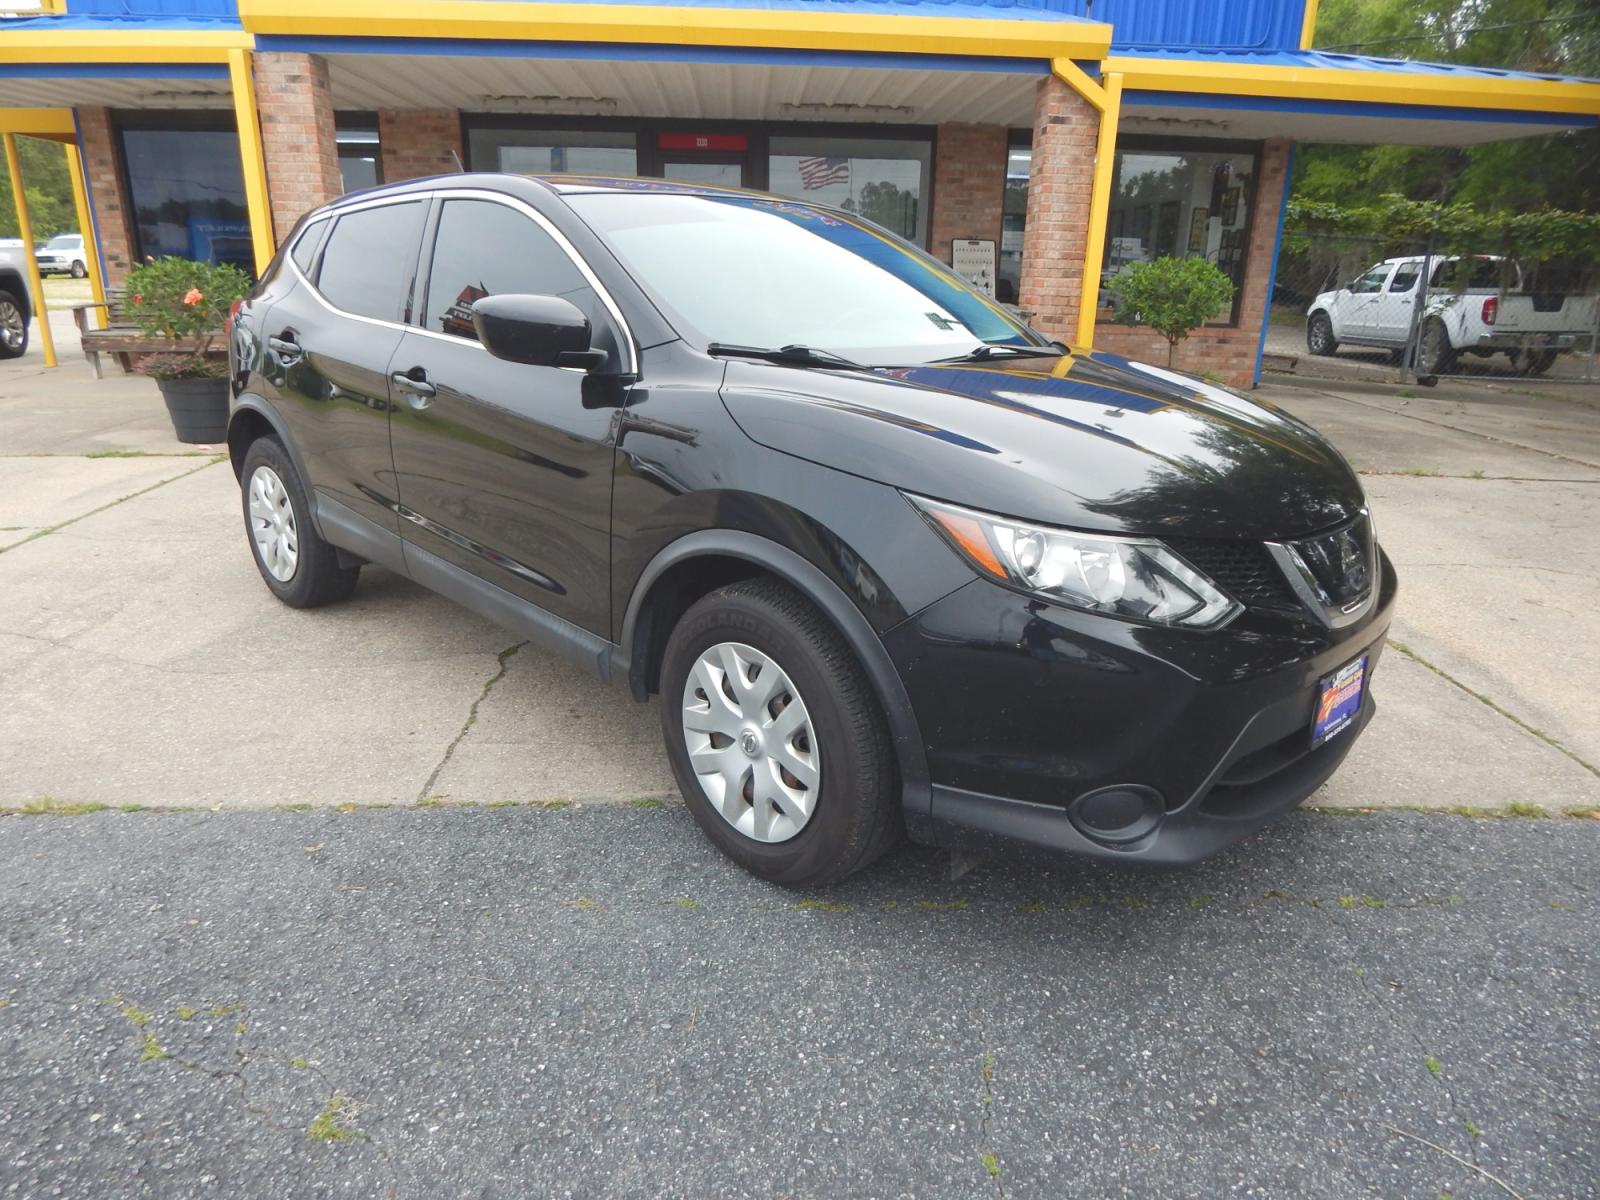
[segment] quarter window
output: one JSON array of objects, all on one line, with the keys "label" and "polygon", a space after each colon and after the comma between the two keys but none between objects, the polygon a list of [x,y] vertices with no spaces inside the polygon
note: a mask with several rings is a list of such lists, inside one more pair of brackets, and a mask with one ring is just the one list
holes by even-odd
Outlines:
[{"label": "quarter window", "polygon": [[320,220],[310,224],[304,229],[291,252],[291,258],[302,273],[309,277],[317,248],[325,231],[327,220]]},{"label": "quarter window", "polygon": [[398,322],[412,279],[425,208],[421,202],[409,202],[349,212],[340,216],[323,253],[317,285],[329,302],[350,314]]},{"label": "quarter window", "polygon": [[491,201],[463,199],[446,201],[441,209],[422,325],[427,330],[476,340],[471,318],[471,304],[483,296],[508,293],[555,295],[570,300],[598,326],[597,296],[571,258],[548,233],[528,217],[503,204]]}]

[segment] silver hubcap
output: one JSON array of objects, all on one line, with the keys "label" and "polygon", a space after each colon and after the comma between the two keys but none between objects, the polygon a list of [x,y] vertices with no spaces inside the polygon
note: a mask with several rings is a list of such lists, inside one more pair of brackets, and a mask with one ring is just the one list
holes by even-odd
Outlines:
[{"label": "silver hubcap", "polygon": [[22,344],[25,328],[20,309],[9,301],[0,302],[0,340],[10,349],[18,349]]},{"label": "silver hubcap", "polygon": [[814,730],[806,706],[786,674],[769,656],[746,644],[727,642],[708,647],[697,659],[685,683],[682,699],[683,732],[691,766],[707,799],[730,825],[755,841],[781,843],[799,834],[814,814],[820,776],[820,762]]},{"label": "silver hubcap", "polygon": [[279,475],[270,467],[264,465],[256,468],[249,482],[249,505],[251,530],[259,558],[275,580],[286,583],[294,576],[298,561],[298,535],[295,514],[286,489]]}]

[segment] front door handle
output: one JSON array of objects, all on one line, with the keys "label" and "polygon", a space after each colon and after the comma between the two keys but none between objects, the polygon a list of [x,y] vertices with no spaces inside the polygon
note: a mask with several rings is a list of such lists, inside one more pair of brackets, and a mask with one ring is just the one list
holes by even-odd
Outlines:
[{"label": "front door handle", "polygon": [[436,393],[436,387],[427,380],[425,369],[415,367],[407,371],[391,373],[391,380],[399,389],[406,393],[408,402],[416,409],[426,408]]},{"label": "front door handle", "polygon": [[268,337],[267,341],[268,347],[276,353],[283,364],[288,365],[298,361],[301,357],[303,352],[292,330],[285,330],[282,334]]}]

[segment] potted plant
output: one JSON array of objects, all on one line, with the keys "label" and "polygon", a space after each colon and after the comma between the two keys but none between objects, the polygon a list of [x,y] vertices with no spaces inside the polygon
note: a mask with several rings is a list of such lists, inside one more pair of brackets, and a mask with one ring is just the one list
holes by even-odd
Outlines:
[{"label": "potted plant", "polygon": [[225,347],[214,347],[230,308],[251,286],[249,277],[235,266],[168,257],[146,262],[130,271],[126,280],[129,315],[147,336],[167,338],[173,349],[143,357],[138,370],[157,381],[179,441],[206,444],[225,441],[228,410],[228,385]]}]

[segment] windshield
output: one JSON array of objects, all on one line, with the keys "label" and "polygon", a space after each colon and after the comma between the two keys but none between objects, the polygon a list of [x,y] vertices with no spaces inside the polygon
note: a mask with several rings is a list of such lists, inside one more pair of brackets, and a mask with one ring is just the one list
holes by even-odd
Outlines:
[{"label": "windshield", "polygon": [[870,365],[908,365],[963,355],[985,343],[1022,346],[1047,344],[997,303],[980,294],[936,260],[863,219],[806,205],[737,194],[721,195],[636,194],[576,194],[568,200],[682,330],[708,343],[775,348],[798,344]]},{"label": "windshield", "polygon": [[80,243],[79,235],[58,235],[50,239],[46,244],[47,248],[54,249],[77,249]]}]

